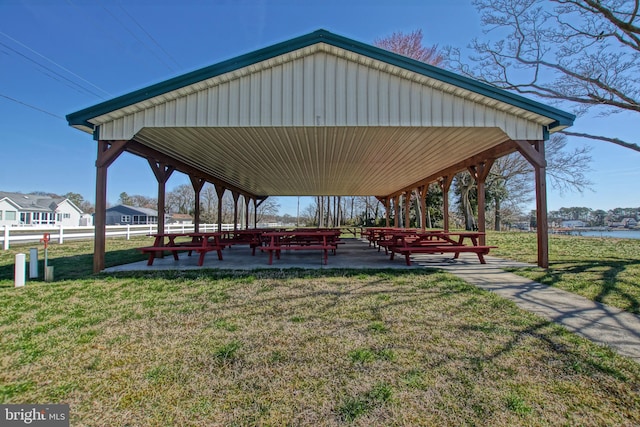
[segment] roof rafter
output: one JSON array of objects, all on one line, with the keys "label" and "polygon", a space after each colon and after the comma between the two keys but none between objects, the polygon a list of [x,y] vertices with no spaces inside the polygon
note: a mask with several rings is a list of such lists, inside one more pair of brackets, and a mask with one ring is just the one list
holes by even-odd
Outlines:
[{"label": "roof rafter", "polygon": [[213,184],[218,188],[223,188],[240,194],[245,197],[259,199],[267,197],[265,196],[252,194],[244,190],[226,182],[203,172],[176,159],[144,145],[134,140],[130,140],[126,146],[125,151],[143,158],[150,159],[157,162],[161,162],[172,166],[177,170],[184,173],[190,177],[203,179]]}]

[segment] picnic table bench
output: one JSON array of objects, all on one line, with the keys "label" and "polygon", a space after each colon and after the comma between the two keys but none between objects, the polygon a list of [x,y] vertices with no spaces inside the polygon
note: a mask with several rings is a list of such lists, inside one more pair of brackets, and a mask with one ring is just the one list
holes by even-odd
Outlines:
[{"label": "picnic table bench", "polygon": [[[478,245],[478,238],[485,233],[473,232],[446,232],[430,231],[425,233],[403,234],[395,234],[389,246],[389,251],[391,252],[390,259],[393,260],[395,252],[405,256],[407,266],[411,265],[410,255],[414,254],[424,254],[453,253],[456,260],[462,252],[476,253],[481,264],[487,264],[483,256],[488,254],[490,250],[497,247],[495,246]],[[471,241],[470,245],[464,244],[465,238]]]},{"label": "picnic table bench", "polygon": [[[196,251],[199,255],[198,266],[203,266],[205,255],[209,252],[216,251],[218,255],[218,260],[223,260],[222,253],[225,245],[220,242],[220,233],[214,233],[194,232],[192,233],[162,233],[151,235],[155,238],[153,246],[141,247],[137,249],[145,254],[149,254],[147,265],[151,266],[158,255],[166,251],[170,252],[173,256],[174,260],[179,260],[178,252],[183,252],[187,251],[189,256]],[[191,241],[176,242],[177,237],[190,237]],[[167,243],[164,239],[168,239]]]}]

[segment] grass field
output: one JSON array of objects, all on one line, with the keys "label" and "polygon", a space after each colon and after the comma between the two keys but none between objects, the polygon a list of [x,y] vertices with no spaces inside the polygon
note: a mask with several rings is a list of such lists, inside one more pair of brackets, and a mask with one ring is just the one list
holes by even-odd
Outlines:
[{"label": "grass field", "polygon": [[[503,425],[640,425],[640,366],[519,309],[510,302],[468,285],[447,273],[423,271],[260,271],[249,273],[204,271],[91,275],[92,244],[75,242],[50,248],[50,259],[59,280],[53,283],[31,282],[23,289],[12,289],[12,254],[0,253],[0,403],[70,403],[73,426],[262,425]],[[561,269],[581,258],[579,244],[567,239],[567,257],[552,237],[552,271],[561,271],[555,284],[571,281],[573,272]],[[145,244],[139,241],[108,240],[108,266],[140,255],[130,248]],[[500,235],[502,251],[513,245],[522,261],[532,255],[521,248],[524,235]],[[618,278],[638,267],[633,253]],[[535,269],[525,274],[550,274]]]},{"label": "grass field", "polygon": [[[518,269],[513,272],[541,283],[559,288],[633,313],[640,314],[640,239],[618,239],[553,235],[549,238],[549,269],[545,270],[540,268]],[[490,233],[488,237],[489,243],[499,247],[490,254],[502,257],[535,264],[537,258],[536,233]]]}]

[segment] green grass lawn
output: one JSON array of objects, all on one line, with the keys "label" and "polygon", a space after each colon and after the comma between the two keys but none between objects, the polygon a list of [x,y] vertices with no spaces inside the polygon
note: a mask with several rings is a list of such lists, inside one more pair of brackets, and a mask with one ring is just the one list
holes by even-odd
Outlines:
[{"label": "green grass lawn", "polygon": [[[70,403],[73,426],[264,425],[493,425],[640,425],[640,365],[517,308],[513,303],[469,285],[452,275],[430,271],[261,271],[246,273],[208,270],[91,275],[92,251],[91,243],[71,242],[50,247],[50,264],[55,266],[56,282],[30,282],[22,289],[12,288],[13,257],[20,247],[0,254],[0,403]],[[580,241],[553,238],[551,245],[553,270],[580,260]],[[142,257],[132,247],[146,245],[146,241],[108,240],[107,266]],[[503,238],[502,250],[529,245],[523,234],[490,236],[490,245]],[[555,284],[572,280],[570,270],[564,271]],[[535,253],[535,246],[517,255],[523,260]],[[567,245],[567,258],[562,260],[559,242]],[[626,262],[634,267],[638,261],[630,258]]]},{"label": "green grass lawn", "polygon": [[[555,235],[551,235],[549,239],[549,269],[534,268],[513,270],[513,272],[539,282],[581,295],[591,300],[601,302],[640,315],[640,239],[618,239]],[[487,240],[489,244],[499,246],[490,253],[496,256],[535,264],[537,259],[537,246],[535,233],[494,233],[488,235]]]}]

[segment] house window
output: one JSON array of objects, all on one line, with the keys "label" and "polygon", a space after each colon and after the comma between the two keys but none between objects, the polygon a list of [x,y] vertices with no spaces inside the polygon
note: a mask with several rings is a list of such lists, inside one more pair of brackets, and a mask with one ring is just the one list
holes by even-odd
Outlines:
[{"label": "house window", "polygon": [[16,211],[6,211],[5,214],[5,219],[9,221],[15,220],[16,218]]},{"label": "house window", "polygon": [[71,214],[69,213],[64,213],[63,216],[64,219],[69,219],[71,218]]},{"label": "house window", "polygon": [[62,219],[62,214],[58,213],[57,215],[56,213],[56,221],[60,222]]},{"label": "house window", "polygon": [[130,223],[131,221],[131,216],[129,215],[122,215],[121,218],[121,223]]},{"label": "house window", "polygon": [[3,211],[0,211],[0,220],[2,220],[2,217]]}]

